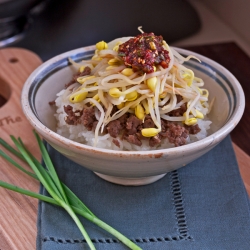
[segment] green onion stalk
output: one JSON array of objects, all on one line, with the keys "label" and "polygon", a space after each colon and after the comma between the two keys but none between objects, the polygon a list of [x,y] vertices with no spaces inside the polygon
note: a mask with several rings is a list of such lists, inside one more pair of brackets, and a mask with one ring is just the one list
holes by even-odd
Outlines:
[{"label": "green onion stalk", "polygon": [[14,136],[10,136],[17,149],[10,146],[7,142],[0,138],[0,144],[8,151],[27,163],[33,172],[28,171],[7,154],[0,149],[0,155],[14,166],[31,177],[41,182],[41,183],[50,195],[50,197],[18,187],[0,180],[0,186],[7,189],[26,195],[54,205],[59,206],[66,210],[73,220],[79,229],[91,250],[96,249],[88,234],[77,215],[80,215],[111,234],[124,244],[131,249],[137,250],[142,249],[125,236],[101,220],[95,215],[91,211],[65,184],[60,181],[54,167],[49,155],[41,139],[35,131],[34,132],[35,136],[39,146],[43,160],[45,164],[46,168],[29,152],[20,138],[15,138]]}]

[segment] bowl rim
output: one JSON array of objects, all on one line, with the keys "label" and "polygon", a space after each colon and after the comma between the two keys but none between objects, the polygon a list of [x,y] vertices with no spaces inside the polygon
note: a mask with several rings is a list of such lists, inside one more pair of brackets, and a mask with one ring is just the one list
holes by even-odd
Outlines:
[{"label": "bowl rim", "polygon": [[21,103],[23,112],[28,120],[32,125],[46,140],[46,136],[49,136],[51,141],[56,144],[61,143],[67,147],[74,146],[72,150],[80,152],[83,150],[89,152],[100,154],[119,155],[125,157],[135,156],[146,157],[156,157],[168,154],[178,154],[183,152],[188,153],[192,151],[199,151],[203,148],[213,144],[215,145],[223,139],[233,130],[240,120],[243,114],[245,106],[245,98],[243,90],[239,82],[233,74],[223,66],[213,60],[192,51],[176,47],[171,47],[180,53],[189,55],[191,54],[199,58],[202,62],[206,62],[213,65],[214,68],[223,69],[224,73],[229,76],[232,80],[235,92],[238,97],[236,100],[235,109],[231,116],[221,128],[205,138],[195,142],[178,147],[162,149],[158,149],[143,151],[122,151],[109,149],[97,148],[77,142],[71,140],[58,134],[44,125],[32,111],[29,102],[29,95],[30,87],[34,80],[38,77],[41,72],[49,66],[61,60],[61,59],[70,57],[70,55],[80,53],[84,51],[94,51],[95,47],[94,45],[68,51],[58,55],[50,59],[43,63],[33,71],[24,84],[21,95]]}]

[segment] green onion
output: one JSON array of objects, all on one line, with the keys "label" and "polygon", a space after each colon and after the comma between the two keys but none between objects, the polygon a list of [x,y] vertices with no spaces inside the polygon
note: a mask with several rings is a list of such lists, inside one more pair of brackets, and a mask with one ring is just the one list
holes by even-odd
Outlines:
[{"label": "green onion", "polygon": [[0,150],[0,155],[14,166],[31,177],[40,181],[50,195],[51,197],[30,191],[13,185],[0,180],[0,187],[1,187],[20,193],[63,208],[67,211],[78,227],[91,250],[95,248],[88,234],[76,214],[80,215],[108,232],[114,236],[124,244],[131,249],[139,250],[141,248],[135,244],[125,236],[101,220],[91,212],[89,208],[63,183],[59,179],[48,153],[42,141],[36,132],[34,132],[42,155],[43,160],[46,166],[46,169],[27,149],[20,138],[16,139],[13,135],[11,138],[17,149],[14,148],[2,139],[0,137],[0,144],[8,151],[27,163],[34,172],[33,173],[25,169],[8,155],[4,151]]}]

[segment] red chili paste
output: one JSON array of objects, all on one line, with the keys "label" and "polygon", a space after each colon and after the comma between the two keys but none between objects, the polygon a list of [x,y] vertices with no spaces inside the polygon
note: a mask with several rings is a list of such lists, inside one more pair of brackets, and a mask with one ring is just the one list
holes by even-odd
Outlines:
[{"label": "red chili paste", "polygon": [[135,37],[120,45],[119,46],[118,54],[122,59],[127,67],[131,67],[135,71],[141,71],[145,73],[150,73],[154,72],[153,66],[161,65],[164,69],[168,67],[170,61],[169,52],[163,48],[163,40],[162,36],[155,36],[154,33],[143,33]]}]

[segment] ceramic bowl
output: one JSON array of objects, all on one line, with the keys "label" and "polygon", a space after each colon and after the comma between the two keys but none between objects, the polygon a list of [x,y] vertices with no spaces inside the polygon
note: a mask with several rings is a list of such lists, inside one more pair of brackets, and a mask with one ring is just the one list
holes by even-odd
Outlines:
[{"label": "ceramic bowl", "polygon": [[72,74],[72,68],[67,61],[69,57],[76,61],[89,58],[93,55],[95,47],[91,46],[67,52],[57,56],[44,63],[33,72],[24,84],[21,100],[23,110],[27,118],[31,124],[49,144],[61,153],[73,161],[93,171],[102,178],[111,182],[124,185],[143,185],[151,183],[163,177],[166,173],[184,166],[200,157],[209,151],[224,139],[234,128],[241,118],[244,110],[245,103],[244,94],[240,84],[237,80],[227,69],[215,62],[201,55],[186,50],[175,48],[179,53],[186,56],[192,54],[199,58],[203,62],[201,63],[191,59],[187,64],[195,73],[199,77],[203,79],[205,83],[205,88],[209,89],[210,98],[216,97],[213,108],[209,115],[209,119],[212,120],[212,124],[209,135],[204,139],[184,146],[165,149],[146,151],[141,152],[137,151],[120,151],[100,149],[78,143],[63,137],[56,133],[56,121],[54,117],[55,110],[48,105],[50,101],[55,100],[56,93],[63,89],[65,84],[71,80]]}]

